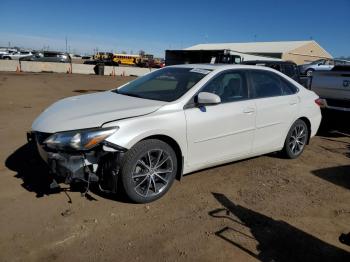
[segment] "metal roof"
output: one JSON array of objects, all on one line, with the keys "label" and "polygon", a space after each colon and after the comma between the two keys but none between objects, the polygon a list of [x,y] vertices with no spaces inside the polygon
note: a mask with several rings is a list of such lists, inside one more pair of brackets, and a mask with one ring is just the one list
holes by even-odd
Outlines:
[{"label": "metal roof", "polygon": [[259,42],[237,43],[220,43],[204,44],[200,44],[184,49],[187,50],[207,50],[224,49],[228,49],[234,51],[250,53],[284,53],[290,51],[307,44],[313,43],[319,46],[317,42],[313,40],[309,41],[290,41],[268,42]]}]

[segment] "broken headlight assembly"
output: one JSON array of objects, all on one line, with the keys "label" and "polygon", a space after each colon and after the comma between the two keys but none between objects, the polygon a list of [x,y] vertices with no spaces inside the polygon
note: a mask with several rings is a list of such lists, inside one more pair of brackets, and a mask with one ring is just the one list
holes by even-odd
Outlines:
[{"label": "broken headlight assembly", "polygon": [[56,133],[47,138],[44,143],[47,147],[54,150],[63,151],[73,151],[71,150],[84,151],[89,150],[98,145],[107,138],[116,132],[120,127],[109,127],[107,128],[95,128],[78,130],[61,132]]}]

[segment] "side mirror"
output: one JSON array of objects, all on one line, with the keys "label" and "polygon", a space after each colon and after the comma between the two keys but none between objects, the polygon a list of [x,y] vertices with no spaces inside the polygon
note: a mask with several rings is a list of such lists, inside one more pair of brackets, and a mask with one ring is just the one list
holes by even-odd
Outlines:
[{"label": "side mirror", "polygon": [[200,105],[215,105],[221,103],[221,98],[217,95],[212,93],[206,92],[200,92],[197,97],[198,98],[197,103]]}]

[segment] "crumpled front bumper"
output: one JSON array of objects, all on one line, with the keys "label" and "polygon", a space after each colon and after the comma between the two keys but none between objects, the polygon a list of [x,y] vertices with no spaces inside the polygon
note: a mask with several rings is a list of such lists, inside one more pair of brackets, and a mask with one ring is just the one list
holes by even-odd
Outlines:
[{"label": "crumpled front bumper", "polygon": [[46,147],[43,142],[53,134],[37,132],[27,132],[27,141],[33,145],[37,150],[42,159],[48,164],[51,175],[60,182],[65,182],[67,185],[75,182],[87,182],[89,186],[89,182],[97,182],[100,190],[109,193],[117,193],[117,183],[120,166],[125,153],[126,149],[112,143],[105,141],[90,151],[78,152],[79,151],[62,152],[54,151]]},{"label": "crumpled front bumper", "polygon": [[81,181],[97,182],[98,180],[96,173],[98,166],[98,162],[100,158],[103,154],[100,152],[92,151],[81,153],[83,152],[57,152],[47,149],[43,143],[46,138],[52,134],[48,134],[37,132],[27,132],[27,138],[28,142],[33,144],[36,148],[41,158],[47,163],[49,167],[50,173],[59,178],[63,179],[65,183],[69,184],[69,183]]},{"label": "crumpled front bumper", "polygon": [[[65,183],[69,184],[73,182],[84,181],[97,182],[98,178],[95,174],[97,170],[98,164],[98,159],[93,156],[94,152],[91,152],[89,156],[83,155],[77,155],[65,153],[58,153],[48,152],[47,155],[48,155],[47,162],[50,169],[51,173],[65,179]],[[87,159],[90,158],[91,162]]]}]

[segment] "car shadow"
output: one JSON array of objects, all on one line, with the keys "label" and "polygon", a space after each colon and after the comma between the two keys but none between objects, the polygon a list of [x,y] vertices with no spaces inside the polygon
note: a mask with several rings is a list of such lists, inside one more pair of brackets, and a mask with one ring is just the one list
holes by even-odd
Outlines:
[{"label": "car shadow", "polygon": [[342,166],[338,166],[327,168],[320,169],[312,171],[312,175],[313,174],[318,177],[328,181],[334,184],[342,187],[348,189],[350,189],[350,165],[346,165]]},{"label": "car shadow", "polygon": [[338,137],[350,137],[350,123],[348,120],[350,116],[350,112],[346,112],[327,110],[322,110],[322,119],[320,127],[317,134],[318,136],[329,137],[337,138]]},{"label": "car shadow", "polygon": [[350,261],[350,253],[342,249],[327,243],[287,223],[283,221],[279,221],[267,216],[242,206],[234,203],[223,194],[217,193],[212,193],[214,198],[223,206],[208,213],[210,216],[222,219],[227,218],[230,223],[215,233],[215,235],[257,259],[264,262],[269,262],[273,261],[277,262],[316,261],[327,261],[338,262]]},{"label": "car shadow", "polygon": [[99,186],[94,186],[90,189],[92,193],[102,198],[118,202],[122,203],[133,204],[135,203],[128,199],[121,186],[119,184],[117,191],[118,189],[117,193],[106,193],[101,191],[98,187]]},{"label": "car shadow", "polygon": [[45,195],[62,192],[58,189],[51,189],[50,185],[54,179],[49,175],[49,170],[45,164],[31,144],[27,143],[19,148],[6,159],[5,163],[6,167],[13,171],[18,172],[14,177],[23,180],[22,187],[31,192],[35,192],[37,197],[41,197]]}]

